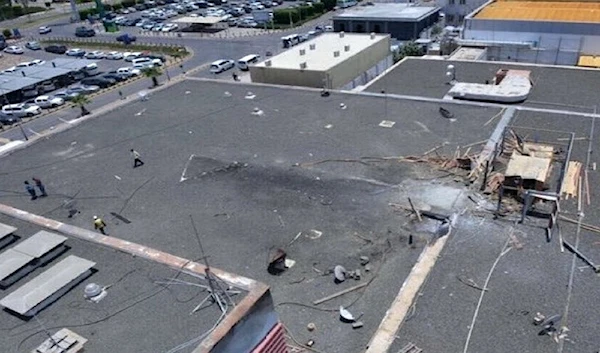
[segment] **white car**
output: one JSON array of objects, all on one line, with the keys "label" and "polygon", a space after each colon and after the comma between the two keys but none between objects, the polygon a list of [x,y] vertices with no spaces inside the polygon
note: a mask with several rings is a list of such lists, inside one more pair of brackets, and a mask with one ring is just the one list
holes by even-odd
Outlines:
[{"label": "white car", "polygon": [[133,68],[138,69],[143,69],[147,67],[156,67],[164,65],[160,59],[154,59],[146,57],[140,57],[142,58],[137,58],[132,61],[132,64]]},{"label": "white car", "polygon": [[38,59],[35,59],[30,62],[31,63],[32,63],[39,66],[39,65],[43,65],[47,62],[46,61]]},{"label": "white car", "polygon": [[13,73],[17,71],[19,69],[15,66],[8,68],[2,71],[2,73]]},{"label": "white car", "polygon": [[236,63],[232,60],[226,59],[228,60],[218,60],[212,63],[210,67],[210,72],[215,74],[223,72],[228,70],[234,67]]},{"label": "white car", "polygon": [[21,104],[12,104],[6,105],[2,107],[2,113],[8,115],[19,117],[31,117],[35,115],[41,114],[41,109],[38,105],[28,104],[19,103]]},{"label": "white car", "polygon": [[65,102],[63,98],[56,97],[45,95],[38,97],[34,99],[34,104],[39,106],[39,107],[47,109],[48,108],[54,108],[63,105]]},{"label": "white car", "polygon": [[23,62],[16,65],[17,68],[23,68],[27,67],[36,66],[36,63],[30,62]]},{"label": "white car", "polygon": [[118,69],[115,71],[119,74],[126,74],[130,76],[138,76],[141,74],[141,70],[130,67],[123,67]]},{"label": "white car", "polygon": [[140,52],[126,52],[122,55],[124,56],[124,60],[130,62],[133,60],[142,56],[142,53]]},{"label": "white car", "polygon": [[94,51],[86,53],[84,57],[87,59],[103,59],[106,55],[104,52],[100,51]]},{"label": "white car", "polygon": [[51,27],[45,26],[40,26],[38,30],[39,34],[46,34],[51,32],[52,31]]},{"label": "white car", "polygon": [[75,56],[82,57],[86,54],[85,50],[77,48],[74,48],[72,49],[67,50],[65,54],[68,56]]},{"label": "white car", "polygon": [[162,32],[169,32],[177,30],[179,28],[177,24],[171,23],[167,23],[169,24],[165,24],[161,29]]},{"label": "white car", "polygon": [[4,49],[4,52],[12,54],[16,54],[19,55],[24,53],[24,49],[22,47],[18,46],[8,46],[8,47]]},{"label": "white car", "polygon": [[122,53],[115,51],[111,51],[106,54],[105,58],[109,60],[120,60],[124,58],[124,56]]}]

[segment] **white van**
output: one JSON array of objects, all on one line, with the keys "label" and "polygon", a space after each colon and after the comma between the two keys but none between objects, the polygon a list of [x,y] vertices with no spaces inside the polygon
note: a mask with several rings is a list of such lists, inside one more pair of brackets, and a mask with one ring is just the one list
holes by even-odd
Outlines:
[{"label": "white van", "polygon": [[248,71],[250,66],[248,65],[253,64],[258,62],[260,58],[260,55],[256,54],[252,54],[244,57],[238,60],[237,64],[240,70],[244,71]]}]

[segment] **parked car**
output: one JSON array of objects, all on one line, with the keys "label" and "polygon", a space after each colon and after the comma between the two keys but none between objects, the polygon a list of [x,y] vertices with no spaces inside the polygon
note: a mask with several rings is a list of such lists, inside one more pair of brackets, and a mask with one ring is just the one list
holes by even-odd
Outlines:
[{"label": "parked car", "polygon": [[145,53],[144,52],[143,56],[149,58],[153,59],[157,59],[161,61],[163,64],[167,60],[165,56],[159,54]]},{"label": "parked car", "polygon": [[113,71],[119,74],[124,74],[129,75],[129,77],[135,76],[139,76],[141,74],[141,70],[130,67],[123,67]]},{"label": "parked car", "polygon": [[100,87],[95,85],[87,85],[82,84],[74,86],[73,86],[67,89],[66,92],[68,93],[72,93],[85,94],[83,95],[90,94],[96,92],[100,89]]},{"label": "parked car", "polygon": [[60,98],[64,100],[65,101],[69,101],[80,95],[80,93],[78,92],[70,92],[67,90],[63,90],[53,94],[54,97]]},{"label": "parked car", "polygon": [[146,57],[139,57],[141,58],[134,59],[132,62],[132,67],[136,69],[140,69],[140,70],[145,68],[150,67],[162,66],[163,64],[161,60],[157,59],[153,59]]},{"label": "parked car", "polygon": [[50,108],[54,108],[62,105],[66,102],[63,98],[45,95],[41,96],[38,96],[38,97],[34,99],[33,104],[37,105],[40,107],[45,109]]},{"label": "parked car", "polygon": [[47,26],[40,26],[38,30],[39,34],[46,34],[52,32],[52,31],[51,27]]},{"label": "parked car", "polygon": [[27,42],[25,45],[26,48],[32,50],[40,50],[42,49],[40,43],[36,41],[30,41],[32,42]]},{"label": "parked car", "polygon": [[93,29],[82,26],[81,27],[77,27],[75,32],[75,36],[80,37],[92,37],[96,35],[95,31]]},{"label": "parked car", "polygon": [[116,39],[118,42],[129,43],[134,42],[138,39],[137,38],[136,36],[126,33],[116,37]]},{"label": "parked car", "polygon": [[38,66],[41,65],[45,64],[46,62],[46,61],[38,59],[35,59],[30,62],[31,63],[32,63]]},{"label": "parked car", "polygon": [[24,53],[24,49],[22,47],[18,46],[9,46],[4,49],[4,52],[8,53],[13,54],[19,55]]},{"label": "parked car", "polygon": [[15,66],[11,66],[13,67],[10,67],[2,71],[2,73],[12,73],[18,70],[19,69]]},{"label": "parked car", "polygon": [[86,51],[82,49],[76,48],[71,49],[67,50],[65,54],[68,56],[80,57],[84,57],[86,53]]},{"label": "parked car", "polygon": [[65,54],[67,51],[67,47],[63,45],[51,45],[46,47],[43,49],[47,52],[57,54]]},{"label": "parked car", "polygon": [[7,126],[15,124],[21,121],[22,120],[18,117],[11,115],[6,114],[0,111],[0,125],[4,125]]},{"label": "parked car", "polygon": [[25,103],[21,103],[19,104],[12,104],[6,105],[2,107],[2,113],[7,115],[11,115],[17,117],[32,117],[41,113],[41,108],[36,105]]},{"label": "parked car", "polygon": [[176,30],[180,27],[177,24],[173,23],[168,23],[163,26],[161,30],[163,32],[171,32]]},{"label": "parked car", "polygon": [[112,60],[120,60],[124,57],[122,53],[114,51],[113,51],[106,53],[105,59]]},{"label": "parked car", "polygon": [[107,73],[103,73],[97,76],[101,77],[99,78],[111,79],[116,81],[117,82],[121,82],[126,80],[131,77],[130,76],[126,74],[121,74],[114,72],[111,72]]},{"label": "parked car", "polygon": [[122,55],[124,55],[124,60],[128,62],[130,62],[133,60],[142,56],[142,53],[140,52],[126,52]]},{"label": "parked car", "polygon": [[17,68],[24,68],[34,66],[36,66],[36,63],[30,62],[22,62],[16,65]]},{"label": "parked car", "polygon": [[100,51],[91,51],[93,52],[88,52],[83,56],[87,59],[101,59],[105,58],[106,54],[104,52]]},{"label": "parked car", "polygon": [[232,60],[226,59],[228,60],[218,60],[212,63],[210,67],[210,72],[217,74],[228,70],[234,67],[236,63]]},{"label": "parked car", "polygon": [[94,86],[98,86],[101,88],[106,88],[111,86],[115,84],[117,80],[113,79],[105,78],[97,76],[95,77],[86,78],[80,81],[81,85]]},{"label": "parked car", "polygon": [[56,90],[56,84],[52,81],[45,81],[38,85],[39,92],[40,91],[43,93],[50,92]]}]

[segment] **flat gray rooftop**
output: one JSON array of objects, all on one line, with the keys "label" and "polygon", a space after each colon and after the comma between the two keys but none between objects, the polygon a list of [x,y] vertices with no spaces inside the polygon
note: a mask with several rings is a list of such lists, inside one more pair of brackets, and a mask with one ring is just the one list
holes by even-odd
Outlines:
[{"label": "flat gray rooftop", "polygon": [[407,21],[416,21],[434,12],[439,10],[439,7],[423,6],[412,6],[412,4],[400,3],[377,3],[367,6],[357,6],[345,9],[342,13],[336,14],[332,19],[367,19]]},{"label": "flat gray rooftop", "polygon": [[[0,345],[5,353],[30,352],[48,338],[45,330],[52,334],[65,327],[88,339],[84,350],[88,352],[166,352],[175,347],[196,338],[211,328],[220,316],[220,311],[215,306],[190,314],[205,296],[199,287],[172,283],[172,278],[199,284],[206,284],[202,280],[180,273],[165,266],[132,257],[122,253],[80,240],[69,238],[66,244],[72,248],[44,267],[40,267],[5,290],[0,290],[0,299],[5,297],[70,255],[74,255],[94,262],[97,271],[59,299],[37,314],[37,318],[26,321],[4,310],[0,310]],[[40,229],[28,223],[0,215],[0,222],[18,227],[16,233],[21,239],[9,248],[29,238]],[[108,295],[97,304],[84,299],[84,286],[90,283],[96,283],[103,287],[108,286]],[[196,342],[178,352],[189,353],[197,346]]]},{"label": "flat gray rooftop", "polygon": [[[419,154],[446,141],[448,145],[438,153],[453,154],[457,143],[462,145],[485,139],[494,126],[480,127],[500,110],[495,108],[448,108],[465,118],[453,123],[438,114],[439,105],[334,93],[325,99],[314,91],[202,82],[189,80],[153,94],[148,102],[135,102],[3,158],[0,167],[1,201],[64,222],[92,230],[92,215],[101,215],[108,224],[108,234],[192,259],[201,256],[188,216],[193,215],[211,265],[269,284],[282,321],[303,341],[313,338],[321,350],[328,352],[359,352],[368,342],[418,256],[425,240],[419,239],[414,250],[407,245],[407,233],[402,227],[404,216],[394,211],[388,204],[403,199],[396,191],[410,189],[423,178],[428,187],[437,188],[437,183],[427,180],[440,173],[420,165],[380,162],[344,163],[328,162],[295,166],[299,163],[336,159]],[[301,307],[317,299],[375,277],[364,293],[357,292],[322,305],[327,310],[356,301],[349,309],[357,314],[364,311],[365,328],[357,330],[341,323],[335,313]],[[371,257],[373,272],[364,272],[362,281],[350,280],[340,285],[334,283],[331,275],[323,276],[323,272],[340,264],[352,270],[358,268],[361,254]],[[265,271],[268,252],[284,247],[295,265],[280,276],[272,276]],[[42,178],[50,196],[31,202],[26,196],[21,183],[32,175]],[[101,283],[112,283],[111,279],[99,279],[105,265],[91,253],[82,256],[98,263],[99,271],[89,279]],[[133,169],[129,151],[132,147],[140,152],[145,163],[143,167]],[[63,206],[70,197],[74,197],[75,207],[82,212],[71,219]],[[393,120],[393,128],[380,127],[381,120]],[[319,328],[312,334],[305,330],[310,321]],[[255,106],[263,111],[263,115],[252,115]],[[245,99],[248,91],[254,92],[255,99]],[[232,168],[234,160],[247,167]],[[131,223],[125,223],[110,212],[118,214]],[[174,316],[189,316],[176,310]]]},{"label": "flat gray rooftop", "polygon": [[[415,248],[407,245],[410,230],[405,213],[394,209],[389,203],[404,203],[408,195],[432,204],[451,204],[466,192],[463,180],[422,163],[397,163],[392,157],[419,155],[439,145],[439,155],[454,155],[457,145],[464,146],[488,138],[496,125],[485,123],[500,112],[498,108],[443,104],[457,118],[453,122],[439,114],[440,104],[334,92],[326,99],[313,90],[187,80],[153,94],[147,102],[137,101],[4,157],[0,166],[1,202],[91,230],[93,214],[103,216],[112,235],[193,259],[201,256],[188,217],[193,215],[211,265],[269,284],[282,321],[300,342],[315,341],[315,348],[323,352],[362,353],[427,241],[417,231]],[[597,348],[596,330],[590,330],[600,311],[588,302],[599,299],[600,281],[588,268],[572,270],[573,256],[560,252],[557,242],[545,243],[544,230],[533,221],[517,227],[516,236],[525,244],[522,250],[513,249],[500,260],[481,305],[468,352],[555,351],[557,346],[549,337],[540,337],[530,321],[537,310],[547,315],[564,312],[570,274],[574,276],[567,324],[572,342],[566,342],[564,352],[587,352]],[[468,200],[459,208],[465,210],[390,352],[396,352],[409,341],[429,352],[462,352],[481,292],[459,281],[457,276],[481,286],[507,239],[507,230],[513,223],[473,211],[474,203]],[[137,271],[118,282],[139,260],[110,263],[113,253],[105,259],[86,247],[76,254],[97,263],[98,272],[90,279],[103,284],[119,283],[110,298],[124,305],[135,301],[127,290],[138,288],[152,292],[156,285],[149,278],[173,276],[175,272],[157,268],[158,276]],[[189,326],[205,328],[206,322],[183,324],[176,320],[204,320],[188,314],[190,296],[173,296],[166,290],[151,298],[168,302],[143,302],[139,308],[156,307],[161,316],[178,318],[159,323],[167,335]],[[570,131],[582,138],[590,130],[591,119],[520,111],[511,124]],[[112,334],[126,324],[132,345],[140,341],[148,352],[148,324],[138,325],[139,315],[118,315],[88,335]],[[326,271],[337,265],[356,270],[361,255],[369,256],[374,269],[358,281],[350,280],[336,286]],[[278,277],[266,272],[269,254],[276,248],[284,248],[296,264]],[[22,181],[34,175],[44,179],[49,197],[31,202],[22,188]],[[74,304],[72,310],[47,312],[71,323],[73,312],[86,317],[84,323],[102,318],[102,313]],[[338,306],[343,305],[356,315],[363,313],[364,327],[355,330],[339,321]],[[314,308],[312,301],[368,280],[367,287]],[[581,246],[592,259],[600,260],[600,247],[594,245],[596,234],[581,233]],[[12,347],[32,331],[0,337],[0,343]],[[586,140],[578,140],[572,158],[585,162]],[[146,164],[134,170],[129,150],[135,147]],[[599,218],[595,199],[585,212],[587,223]],[[592,194],[600,192],[596,170],[589,175]],[[23,323],[1,313],[0,321],[9,328]],[[81,212],[70,219],[64,205],[67,200]],[[82,296],[75,291],[55,304],[65,305]],[[562,224],[563,236],[574,243],[574,230]],[[177,331],[179,335],[161,348],[190,338],[187,334]],[[560,205],[573,215],[575,200]],[[536,131],[529,138],[557,139]],[[391,128],[379,126],[383,119],[395,122]],[[111,302],[108,314],[123,307]],[[314,332],[305,329],[309,322],[317,324]],[[425,86],[415,78],[411,84],[417,88]],[[27,232],[24,224],[16,223],[20,233]],[[137,352],[141,349],[120,349],[124,352]],[[247,100],[249,90],[256,97]]]},{"label": "flat gray rooftop", "polygon": [[450,88],[446,74],[448,65],[453,64],[456,69],[456,78],[458,82],[480,83],[491,82],[496,72],[500,69],[530,70],[533,86],[528,99],[522,105],[540,108],[544,107],[559,110],[563,109],[590,113],[594,113],[594,108],[599,103],[597,91],[600,80],[600,70],[571,67],[557,67],[496,63],[498,62],[453,61],[430,59],[408,58],[394,69],[368,87],[366,91],[375,92],[384,91],[393,94],[439,98],[443,98]]}]

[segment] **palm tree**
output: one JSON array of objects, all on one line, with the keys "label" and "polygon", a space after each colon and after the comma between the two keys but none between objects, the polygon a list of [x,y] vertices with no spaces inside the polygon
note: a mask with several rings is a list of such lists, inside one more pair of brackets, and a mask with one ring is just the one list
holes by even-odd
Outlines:
[{"label": "palm tree", "polygon": [[81,94],[78,95],[72,99],[72,103],[73,103],[81,109],[81,116],[84,116],[90,114],[90,111],[86,109],[85,105],[91,103],[91,102],[90,98],[85,95]]},{"label": "palm tree", "polygon": [[159,67],[153,66],[152,67],[148,67],[143,69],[142,71],[145,77],[151,78],[153,84],[153,88],[158,86],[159,85],[157,77],[158,78],[161,74],[162,76],[162,72]]}]

